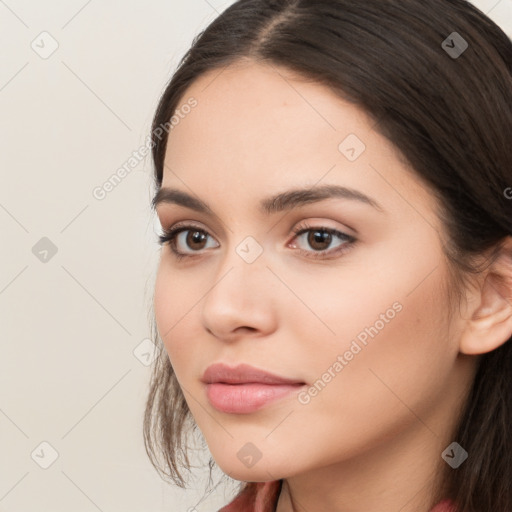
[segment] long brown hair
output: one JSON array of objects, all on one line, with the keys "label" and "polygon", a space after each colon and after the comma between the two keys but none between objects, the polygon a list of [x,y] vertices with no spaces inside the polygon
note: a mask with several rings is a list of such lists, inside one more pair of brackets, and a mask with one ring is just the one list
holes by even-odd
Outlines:
[{"label": "long brown hair", "polygon": [[[376,122],[374,129],[391,141],[419,178],[431,187],[443,206],[439,214],[449,234],[445,249],[457,286],[453,286],[460,301],[465,277],[477,271],[474,257],[494,249],[494,255],[506,237],[512,234],[512,202],[505,192],[512,184],[512,42],[502,30],[471,3],[461,0],[237,0],[195,39],[163,93],[154,116],[152,138],[156,189],[161,187],[167,138],[160,127],[171,120],[190,85],[205,72],[220,69],[243,58],[261,60],[293,70],[302,76],[328,86],[342,98],[358,105]],[[512,338],[497,349],[481,357],[477,372],[453,438],[471,455],[458,469],[446,471],[446,496],[456,501],[459,512],[512,512]],[[180,470],[189,467],[186,444],[187,432],[196,427],[157,331],[153,325],[154,339],[161,351],[153,369],[144,418],[144,440],[149,459],[162,476],[168,476],[180,487],[185,483]]]}]

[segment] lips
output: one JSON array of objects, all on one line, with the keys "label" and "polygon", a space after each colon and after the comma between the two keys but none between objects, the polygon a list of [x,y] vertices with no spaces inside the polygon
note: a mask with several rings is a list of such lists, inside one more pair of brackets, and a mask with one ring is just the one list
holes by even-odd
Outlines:
[{"label": "lips", "polygon": [[305,383],[299,380],[282,377],[245,364],[241,364],[233,368],[221,363],[217,363],[207,368],[202,378],[206,388],[206,395],[211,405],[220,412],[242,414],[252,413],[277,400],[300,390]]},{"label": "lips", "polygon": [[202,381],[208,384],[213,383],[238,384],[249,383],[256,383],[278,385],[284,385],[305,384],[304,382],[296,379],[282,377],[256,368],[246,364],[241,364],[234,367],[230,367],[222,363],[217,363],[208,367],[202,376]]}]

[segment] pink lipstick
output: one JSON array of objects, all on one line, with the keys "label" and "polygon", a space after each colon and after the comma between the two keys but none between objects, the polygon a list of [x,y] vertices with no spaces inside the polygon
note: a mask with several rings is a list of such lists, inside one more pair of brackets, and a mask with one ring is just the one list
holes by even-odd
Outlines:
[{"label": "pink lipstick", "polygon": [[206,392],[208,400],[214,408],[222,412],[231,413],[245,414],[257,411],[266,405],[299,389],[306,384],[299,380],[282,377],[256,368],[246,364],[241,364],[234,367],[230,367],[222,363],[217,363],[208,367],[201,380],[206,384]]}]

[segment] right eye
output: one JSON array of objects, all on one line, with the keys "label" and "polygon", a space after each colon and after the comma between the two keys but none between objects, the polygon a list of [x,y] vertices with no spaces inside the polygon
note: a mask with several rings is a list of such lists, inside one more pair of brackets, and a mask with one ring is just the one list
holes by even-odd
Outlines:
[{"label": "right eye", "polygon": [[[179,259],[193,255],[204,249],[220,246],[218,245],[208,246],[207,243],[209,235],[206,231],[193,225],[180,225],[164,231],[163,235],[159,235],[159,245],[169,245],[173,254]],[[187,251],[187,245],[190,251]]]}]

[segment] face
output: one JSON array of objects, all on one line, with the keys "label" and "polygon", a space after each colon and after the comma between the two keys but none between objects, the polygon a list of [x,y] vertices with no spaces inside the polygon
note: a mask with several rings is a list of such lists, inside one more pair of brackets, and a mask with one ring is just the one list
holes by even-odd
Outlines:
[{"label": "face", "polygon": [[[286,477],[361,457],[368,451],[406,437],[406,433],[427,437],[444,429],[461,389],[454,363],[458,354],[456,336],[449,337],[448,271],[440,240],[442,230],[433,196],[401,159],[390,142],[372,129],[375,123],[362,110],[343,100],[323,85],[307,82],[281,68],[246,62],[201,76],[184,95],[182,105],[194,99],[194,108],[186,109],[169,134],[162,187],[177,190],[209,206],[204,212],[174,197],[159,203],[156,209],[163,229],[186,228],[163,246],[156,281],[154,300],[157,327],[189,407],[220,469],[237,480],[260,481]],[[295,382],[287,386],[262,384],[205,384],[202,380],[205,370],[213,363],[246,364]]]}]

